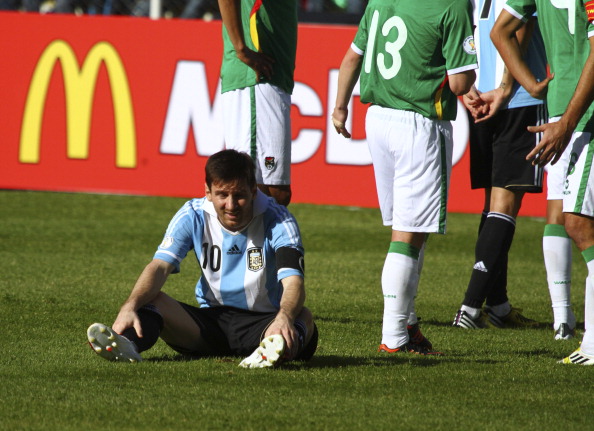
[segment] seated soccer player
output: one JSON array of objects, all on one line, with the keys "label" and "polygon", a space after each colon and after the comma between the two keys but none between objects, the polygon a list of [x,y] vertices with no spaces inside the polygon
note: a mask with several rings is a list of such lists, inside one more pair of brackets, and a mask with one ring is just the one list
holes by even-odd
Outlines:
[{"label": "seated soccer player", "polygon": [[[143,271],[111,327],[96,322],[87,329],[88,340],[95,352],[105,359],[136,362],[142,360],[140,353],[149,349],[161,338],[175,351],[188,356],[247,356],[239,365],[246,368],[272,367],[283,361],[311,359],[317,347],[317,331],[312,314],[304,305],[304,252],[297,222],[287,209],[257,190],[253,160],[246,154],[231,150],[224,150],[210,157],[205,166],[206,181],[204,198],[190,200],[175,214],[152,260]],[[181,262],[193,248],[202,274],[195,287],[196,305],[181,303],[161,291],[170,274],[179,272]]]}]

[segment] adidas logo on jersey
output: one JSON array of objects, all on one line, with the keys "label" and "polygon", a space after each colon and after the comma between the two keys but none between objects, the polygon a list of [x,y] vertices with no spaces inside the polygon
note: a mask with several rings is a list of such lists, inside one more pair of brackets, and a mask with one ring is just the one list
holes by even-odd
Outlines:
[{"label": "adidas logo on jersey", "polygon": [[233,245],[233,247],[227,251],[227,255],[234,255],[243,254],[237,245]]},{"label": "adidas logo on jersey", "polygon": [[474,264],[473,269],[487,273],[488,271],[486,267],[483,262],[484,261],[480,261]]}]

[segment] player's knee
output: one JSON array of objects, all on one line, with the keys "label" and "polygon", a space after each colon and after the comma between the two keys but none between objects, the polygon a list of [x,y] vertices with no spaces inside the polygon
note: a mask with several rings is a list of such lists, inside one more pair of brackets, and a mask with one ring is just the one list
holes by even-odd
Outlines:
[{"label": "player's knee", "polygon": [[283,185],[277,186],[267,185],[265,190],[263,190],[266,194],[274,198],[280,205],[288,206],[291,200],[292,195],[292,191],[290,185]]},{"label": "player's knee", "polygon": [[567,233],[577,246],[582,251],[591,246],[594,245],[594,218],[572,214],[566,214],[565,221],[565,228]]},{"label": "player's knee", "polygon": [[310,340],[315,328],[314,320],[312,312],[307,308],[303,307],[299,315],[297,316],[297,320],[302,322],[306,328],[306,336],[305,343],[308,343]]}]

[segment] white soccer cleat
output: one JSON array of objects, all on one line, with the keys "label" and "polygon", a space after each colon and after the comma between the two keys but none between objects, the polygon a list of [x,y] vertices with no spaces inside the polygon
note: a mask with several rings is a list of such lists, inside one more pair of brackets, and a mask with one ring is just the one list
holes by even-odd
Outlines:
[{"label": "white soccer cleat", "polygon": [[557,362],[564,364],[590,365],[594,365],[594,356],[583,353],[580,347],[567,357]]},{"label": "white soccer cleat", "polygon": [[262,340],[259,347],[249,356],[241,361],[239,366],[245,368],[265,368],[272,367],[279,363],[285,350],[285,342],[283,337],[277,334],[269,336]]},{"label": "white soccer cleat", "polygon": [[143,359],[137,351],[135,344],[126,338],[118,334],[111,328],[100,323],[93,323],[87,330],[87,335],[88,341],[92,349],[100,356],[111,361],[120,361],[139,362]]}]

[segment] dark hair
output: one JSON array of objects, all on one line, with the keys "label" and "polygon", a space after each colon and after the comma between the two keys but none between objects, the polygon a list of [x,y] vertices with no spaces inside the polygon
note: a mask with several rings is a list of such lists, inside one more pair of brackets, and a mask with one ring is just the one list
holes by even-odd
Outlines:
[{"label": "dark hair", "polygon": [[227,149],[214,154],[208,158],[205,168],[205,173],[206,183],[210,190],[213,183],[226,183],[246,180],[250,188],[256,187],[255,168],[253,160],[248,154],[231,149]]}]

